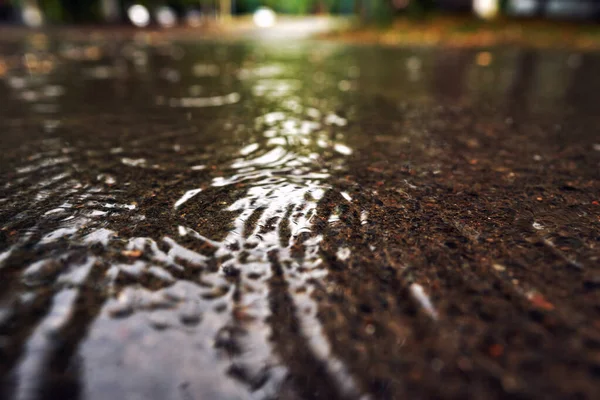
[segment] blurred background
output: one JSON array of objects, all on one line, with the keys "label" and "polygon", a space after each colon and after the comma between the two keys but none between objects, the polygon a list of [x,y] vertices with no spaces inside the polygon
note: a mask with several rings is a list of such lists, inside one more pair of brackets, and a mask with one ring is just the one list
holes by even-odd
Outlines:
[{"label": "blurred background", "polygon": [[508,18],[558,19],[595,22],[600,20],[600,2],[596,0],[138,0],[0,0],[0,24],[18,24],[34,27],[50,24],[112,24],[135,25],[141,27],[161,26],[165,27],[182,26],[198,27],[217,21],[232,21],[254,15],[254,21],[259,25],[268,25],[274,22],[276,15],[290,16],[305,15],[335,16],[350,18],[359,23],[389,24],[397,18],[421,19],[445,15],[473,16],[484,19]]}]

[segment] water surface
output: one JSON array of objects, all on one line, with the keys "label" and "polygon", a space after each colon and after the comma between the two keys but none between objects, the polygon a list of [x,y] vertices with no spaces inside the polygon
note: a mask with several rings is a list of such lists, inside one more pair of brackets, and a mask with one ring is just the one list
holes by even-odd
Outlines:
[{"label": "water surface", "polygon": [[598,387],[600,337],[598,252],[600,135],[597,111],[599,58],[591,54],[513,49],[482,51],[435,48],[393,49],[352,47],[321,42],[173,43],[142,36],[129,40],[58,41],[38,33],[0,46],[0,132],[3,152],[0,167],[0,369],[3,398],[160,399],[477,397],[572,395],[590,396]]}]

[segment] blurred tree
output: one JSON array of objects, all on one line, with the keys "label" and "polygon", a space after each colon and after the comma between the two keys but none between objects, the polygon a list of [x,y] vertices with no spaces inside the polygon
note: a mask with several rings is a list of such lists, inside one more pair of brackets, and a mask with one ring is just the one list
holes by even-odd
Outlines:
[{"label": "blurred tree", "polygon": [[121,11],[121,7],[118,0],[100,0],[100,12],[104,21],[109,23],[118,22],[122,17]]},{"label": "blurred tree", "polygon": [[339,8],[336,12],[338,12],[342,14],[353,14],[355,9],[355,0],[339,0],[338,4]]},{"label": "blurred tree", "polygon": [[61,13],[63,21],[72,23],[96,21],[99,20],[99,5],[97,0],[44,0],[41,2],[50,2],[54,4],[59,3],[62,9]]},{"label": "blurred tree", "polygon": [[267,6],[279,12],[290,14],[305,14],[312,10],[316,2],[315,0],[266,0],[262,3]]},{"label": "blurred tree", "polygon": [[45,17],[45,19],[52,23],[62,22],[64,17],[63,12],[63,7],[60,0],[39,0],[39,5]]},{"label": "blurred tree", "polygon": [[393,20],[394,15],[392,6],[390,1],[385,0],[381,1],[382,0],[374,2],[373,8],[373,13],[374,19],[376,24],[382,26],[386,26],[391,24]]},{"label": "blurred tree", "polygon": [[0,22],[8,21],[12,20],[13,16],[13,7],[10,1],[8,0],[0,0]]},{"label": "blurred tree", "polygon": [[231,16],[231,11],[232,1],[230,0],[220,0],[219,9],[221,18],[224,19],[229,19]]},{"label": "blurred tree", "polygon": [[537,0],[536,7],[535,15],[539,17],[543,16],[546,12],[546,9],[549,2],[548,0]]},{"label": "blurred tree", "polygon": [[408,3],[407,10],[409,17],[418,18],[422,18],[424,17],[435,8],[436,4],[435,5],[435,0],[413,0]]},{"label": "blurred tree", "polygon": [[357,0],[356,11],[363,23],[376,24],[382,26],[388,25],[392,22],[394,13],[393,12],[392,2],[389,0]]}]

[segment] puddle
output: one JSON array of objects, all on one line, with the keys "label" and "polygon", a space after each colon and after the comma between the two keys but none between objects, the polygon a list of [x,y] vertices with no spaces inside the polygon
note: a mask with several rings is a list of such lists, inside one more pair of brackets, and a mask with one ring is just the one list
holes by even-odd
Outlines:
[{"label": "puddle", "polygon": [[[14,62],[0,78],[1,128],[8,135],[1,165],[0,322],[4,360],[0,372],[7,379],[2,398],[34,399],[45,393],[88,399],[121,398],[379,398],[409,390],[396,377],[396,367],[406,376],[434,376],[458,355],[440,351],[431,371],[421,364],[427,345],[437,353],[436,328],[450,332],[462,297],[444,278],[462,289],[481,279],[469,264],[512,266],[489,269],[504,291],[526,303],[528,293],[547,291],[542,305],[551,304],[555,288],[539,277],[506,275],[518,269],[500,257],[567,264],[581,270],[594,261],[589,218],[593,218],[593,156],[597,161],[597,137],[577,128],[567,139],[558,127],[585,119],[562,105],[589,92],[559,54],[501,51],[483,71],[479,54],[467,51],[364,49],[306,42],[287,45],[127,43],[58,44],[48,39],[46,48],[29,50],[30,42],[12,43],[12,51],[27,49],[31,54]],[[571,73],[550,90],[542,73],[535,83],[526,78],[530,67]],[[578,72],[598,60],[581,57]],[[522,201],[525,214],[516,214],[513,201]],[[541,185],[530,183],[541,173]]]}]

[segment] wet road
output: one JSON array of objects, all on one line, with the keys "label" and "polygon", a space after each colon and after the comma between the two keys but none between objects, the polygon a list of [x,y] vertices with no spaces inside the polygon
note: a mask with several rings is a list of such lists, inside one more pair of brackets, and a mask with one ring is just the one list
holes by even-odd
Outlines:
[{"label": "wet road", "polygon": [[593,398],[600,389],[600,114],[600,55],[506,48],[487,52],[441,48],[383,49],[307,41],[250,43],[172,43],[142,38],[121,42],[104,39],[60,43],[40,34],[0,44],[0,277],[0,398],[19,399],[230,399]]}]

